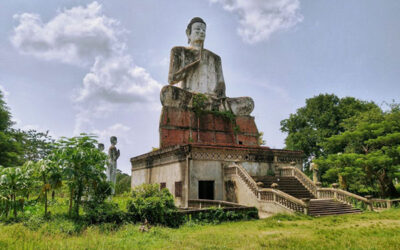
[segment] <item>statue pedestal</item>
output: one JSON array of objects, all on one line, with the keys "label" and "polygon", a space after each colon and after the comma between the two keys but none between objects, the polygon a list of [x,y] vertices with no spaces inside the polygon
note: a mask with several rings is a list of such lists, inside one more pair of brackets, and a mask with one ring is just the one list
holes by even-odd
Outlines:
[{"label": "statue pedestal", "polygon": [[259,134],[253,116],[236,116],[234,120],[230,120],[225,118],[221,115],[211,113],[207,113],[197,116],[193,111],[184,108],[170,107],[163,106],[159,127],[160,139],[160,148],[163,148],[176,145],[181,145],[193,143],[241,145],[250,146],[257,146]]}]

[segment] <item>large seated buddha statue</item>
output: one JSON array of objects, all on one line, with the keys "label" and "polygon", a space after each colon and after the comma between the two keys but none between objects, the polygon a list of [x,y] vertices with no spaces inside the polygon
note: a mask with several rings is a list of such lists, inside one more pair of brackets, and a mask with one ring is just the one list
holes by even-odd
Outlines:
[{"label": "large seated buddha statue", "polygon": [[250,115],[254,108],[254,101],[249,97],[230,98],[225,95],[226,88],[222,70],[221,58],[216,54],[208,50],[203,47],[206,34],[206,24],[200,17],[194,17],[187,26],[186,33],[188,39],[189,47],[178,46],[171,49],[171,54],[168,80],[169,84],[162,89],[161,94],[161,101],[163,106],[167,107],[188,108],[192,107],[193,96],[200,93],[205,95],[207,99],[206,103],[208,110],[221,111],[230,111],[239,116],[243,116]]}]

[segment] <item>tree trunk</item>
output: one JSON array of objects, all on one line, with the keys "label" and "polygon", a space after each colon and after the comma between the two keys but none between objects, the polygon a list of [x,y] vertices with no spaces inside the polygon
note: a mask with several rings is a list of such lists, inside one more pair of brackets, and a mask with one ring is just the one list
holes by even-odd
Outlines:
[{"label": "tree trunk", "polygon": [[43,176],[44,191],[45,195],[44,193],[44,198],[45,208],[44,217],[47,217],[48,204],[47,203],[48,198],[47,193],[48,193],[46,180],[46,176],[44,174]]},{"label": "tree trunk", "polygon": [[54,191],[53,189],[52,193],[51,197],[52,195],[52,200],[56,199],[55,198],[55,189]]},{"label": "tree trunk", "polygon": [[45,185],[45,198],[44,196],[45,200],[45,211],[44,216],[47,217],[48,204],[47,203],[47,196],[48,190],[47,192],[47,188]]},{"label": "tree trunk", "polygon": [[74,191],[74,190],[75,189],[71,188],[70,193],[69,209],[69,213],[68,211],[70,218],[72,214],[73,199]]},{"label": "tree trunk", "polygon": [[13,194],[13,198],[14,212],[14,218],[17,218],[17,209],[16,198],[16,194]]},{"label": "tree trunk", "polygon": [[78,190],[77,190],[74,210],[75,210],[74,213],[74,217],[75,215],[78,219],[79,217],[79,212],[80,204],[82,196],[83,187],[82,184],[79,184],[78,186]]},{"label": "tree trunk", "polygon": [[9,203],[9,198],[7,197],[5,210],[6,218],[8,218],[9,211],[9,207],[10,203],[9,205],[10,201]]},{"label": "tree trunk", "polygon": [[392,179],[386,174],[386,171],[385,171],[380,175],[379,174],[378,179],[380,183],[381,193],[381,195],[385,198],[391,197],[394,198],[399,197],[399,194],[393,183]]}]

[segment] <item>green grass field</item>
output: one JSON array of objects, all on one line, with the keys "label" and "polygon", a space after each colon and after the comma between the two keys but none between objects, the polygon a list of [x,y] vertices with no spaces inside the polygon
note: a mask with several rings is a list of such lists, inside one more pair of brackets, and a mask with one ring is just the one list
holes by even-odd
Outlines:
[{"label": "green grass field", "polygon": [[224,223],[217,225],[199,225],[189,223],[177,229],[173,229],[161,227],[152,227],[149,232],[143,233],[139,232],[139,225],[124,225],[118,228],[113,225],[105,224],[98,226],[91,226],[78,233],[74,233],[74,224],[61,219],[56,219],[41,224],[36,227],[31,223],[28,227],[22,223],[0,226],[0,249],[153,249],[157,248],[168,249],[260,249],[269,248],[274,249],[278,248],[299,249],[400,249],[400,209],[393,209],[378,213],[370,212],[355,215],[333,216],[314,218],[303,216],[278,215],[262,220]]}]

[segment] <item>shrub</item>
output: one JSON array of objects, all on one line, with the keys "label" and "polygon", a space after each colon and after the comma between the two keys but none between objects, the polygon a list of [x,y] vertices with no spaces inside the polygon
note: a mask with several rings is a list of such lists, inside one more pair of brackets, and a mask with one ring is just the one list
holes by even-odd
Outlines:
[{"label": "shrub", "polygon": [[172,194],[166,189],[160,190],[159,184],[144,184],[135,188],[132,192],[132,200],[128,201],[127,210],[128,210],[127,215],[131,221],[140,221],[144,222],[146,220],[151,224],[158,224],[172,227],[176,227],[180,225],[183,221],[182,216],[178,212],[176,207],[174,204],[174,200]]},{"label": "shrub", "polygon": [[116,224],[120,224],[124,221],[126,217],[124,212],[119,209],[118,204],[109,202],[100,203],[100,204],[93,202],[88,202],[84,207],[85,215],[84,217],[85,221],[89,224],[112,223]]},{"label": "shrub", "polygon": [[44,216],[34,215],[27,220],[23,222],[24,226],[25,226],[31,230],[36,231],[40,228],[45,221],[46,220],[42,217]]},{"label": "shrub", "polygon": [[258,210],[255,208],[244,210],[225,210],[222,208],[210,208],[208,209],[197,213],[191,214],[186,216],[186,221],[192,221],[200,223],[211,223],[215,224],[220,223],[226,221],[236,221],[243,220],[258,219]]}]

